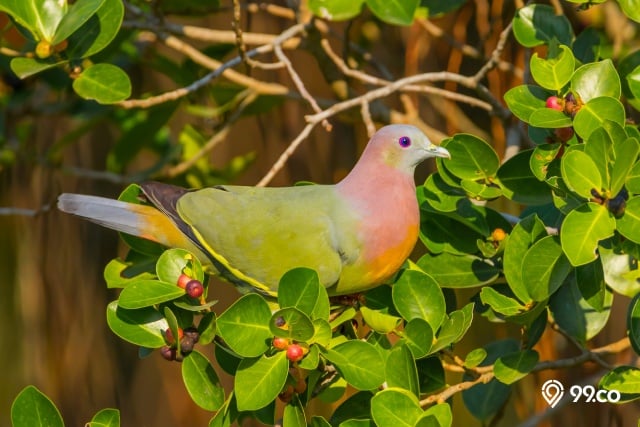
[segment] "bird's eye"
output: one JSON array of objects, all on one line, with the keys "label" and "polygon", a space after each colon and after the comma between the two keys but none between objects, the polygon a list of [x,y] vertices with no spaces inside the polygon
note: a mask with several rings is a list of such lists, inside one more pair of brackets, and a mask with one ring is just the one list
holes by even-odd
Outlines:
[{"label": "bird's eye", "polygon": [[401,147],[406,148],[410,146],[411,144],[411,140],[410,138],[406,136],[403,136],[399,138],[398,142]]}]

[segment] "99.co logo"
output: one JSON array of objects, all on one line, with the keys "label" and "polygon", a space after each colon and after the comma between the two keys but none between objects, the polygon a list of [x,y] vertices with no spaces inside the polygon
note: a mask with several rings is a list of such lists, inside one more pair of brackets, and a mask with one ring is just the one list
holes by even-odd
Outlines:
[{"label": "99.co logo", "polygon": [[[569,394],[574,398],[572,403],[576,403],[583,399],[586,403],[615,403],[621,400],[621,395],[619,391],[614,389],[610,390],[598,389],[591,385],[574,385],[569,388]],[[553,379],[549,379],[542,385],[541,392],[542,396],[553,409],[564,396],[564,386],[560,381]]]}]

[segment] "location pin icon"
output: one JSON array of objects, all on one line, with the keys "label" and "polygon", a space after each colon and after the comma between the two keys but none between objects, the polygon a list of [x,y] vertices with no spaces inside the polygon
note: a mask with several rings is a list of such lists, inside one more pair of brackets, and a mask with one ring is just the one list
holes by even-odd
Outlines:
[{"label": "location pin icon", "polygon": [[545,382],[542,386],[541,390],[542,396],[546,401],[552,409],[559,402],[564,394],[564,389],[562,383],[554,379],[550,379]]}]

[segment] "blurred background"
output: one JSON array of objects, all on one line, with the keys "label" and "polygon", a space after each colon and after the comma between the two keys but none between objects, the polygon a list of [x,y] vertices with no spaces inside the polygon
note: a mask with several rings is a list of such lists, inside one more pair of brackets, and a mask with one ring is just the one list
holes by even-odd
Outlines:
[{"label": "blurred background", "polygon": [[[157,354],[139,360],[136,348],[111,334],[105,322],[106,305],[116,297],[115,290],[107,290],[101,272],[109,260],[126,252],[116,233],[57,212],[54,201],[62,191],[116,197],[129,182],[153,178],[191,187],[224,183],[256,185],[305,125],[304,116],[313,112],[299,96],[259,96],[249,109],[242,106],[242,87],[223,78],[181,101],[146,110],[125,110],[80,100],[69,88],[69,79],[53,71],[41,77],[18,81],[8,68],[8,56],[0,55],[0,334],[0,426],[10,426],[10,404],[22,387],[33,383],[57,404],[68,426],[84,425],[102,407],[120,408],[123,426],[206,426],[212,415],[196,407],[183,389],[179,364],[166,362]],[[408,28],[384,24],[367,11],[348,23],[325,24],[334,50],[349,57],[352,65],[390,80],[423,72],[446,70],[468,76],[478,71],[495,48],[501,32],[511,20],[518,2],[478,0],[459,3],[459,7],[445,16],[418,20]],[[513,122],[433,94],[393,95],[371,104],[371,115],[378,126],[392,121],[418,124],[435,141],[457,132],[467,132],[482,137],[504,154]],[[181,51],[171,48],[151,31],[134,31],[130,8],[115,48],[103,54],[103,62],[112,61],[125,69],[133,82],[134,98],[173,90],[206,73]],[[289,185],[300,180],[335,183],[352,167],[368,138],[358,108],[330,119],[332,132],[317,126],[269,185]],[[552,3],[569,16],[577,32],[589,24],[602,33],[613,56],[638,44],[636,32],[611,1],[578,14],[571,4]],[[343,97],[343,76],[331,67],[321,73],[322,58],[311,41],[286,52],[308,90],[317,99],[329,102]],[[548,372],[521,382],[497,426],[514,426],[546,407],[538,395],[539,385],[549,377],[577,383],[594,374],[588,367],[564,372]],[[305,3],[282,2],[242,4],[241,25],[245,33],[277,35],[295,23],[296,16],[289,7],[294,3],[304,17]],[[566,425],[621,426],[634,425],[640,411],[633,403],[623,411],[604,405],[576,404],[556,416],[532,425]],[[499,101],[506,90],[525,81],[526,52],[510,36],[498,66],[483,82]],[[234,36],[232,3],[223,1],[214,8],[166,15],[171,22],[218,30]],[[478,319],[460,347],[461,353],[498,338],[518,335],[518,331]],[[296,90],[285,70],[266,70],[240,65],[235,69],[258,80]],[[194,47],[222,61],[237,56],[237,47],[232,43],[208,43],[192,40]],[[226,134],[191,171],[183,172],[173,169],[221,131]],[[594,341],[603,345],[621,337],[625,330],[624,314],[615,309],[609,325]],[[19,50],[25,41],[9,24],[7,16],[0,13],[1,43]],[[551,335],[540,343],[541,360],[560,357],[566,349]],[[232,287],[218,282],[215,292],[222,308],[239,296]],[[481,425],[467,414],[457,395],[453,407],[460,426]],[[417,171],[416,182],[422,182],[434,165],[428,162]],[[453,83],[443,83],[440,87],[474,96],[478,95]],[[517,214],[519,206],[504,205],[497,208]],[[457,299],[465,302],[474,292],[462,292]],[[361,93],[367,86],[356,82],[352,86]],[[211,357],[211,348],[199,349]],[[177,7],[178,1],[161,3]]]}]

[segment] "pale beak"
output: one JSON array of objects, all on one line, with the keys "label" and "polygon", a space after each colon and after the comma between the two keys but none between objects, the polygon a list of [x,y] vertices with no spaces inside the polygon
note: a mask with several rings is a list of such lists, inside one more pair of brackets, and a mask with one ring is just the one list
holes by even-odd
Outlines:
[{"label": "pale beak", "polygon": [[431,144],[427,150],[433,157],[451,158],[449,151],[444,148],[437,145]]}]

